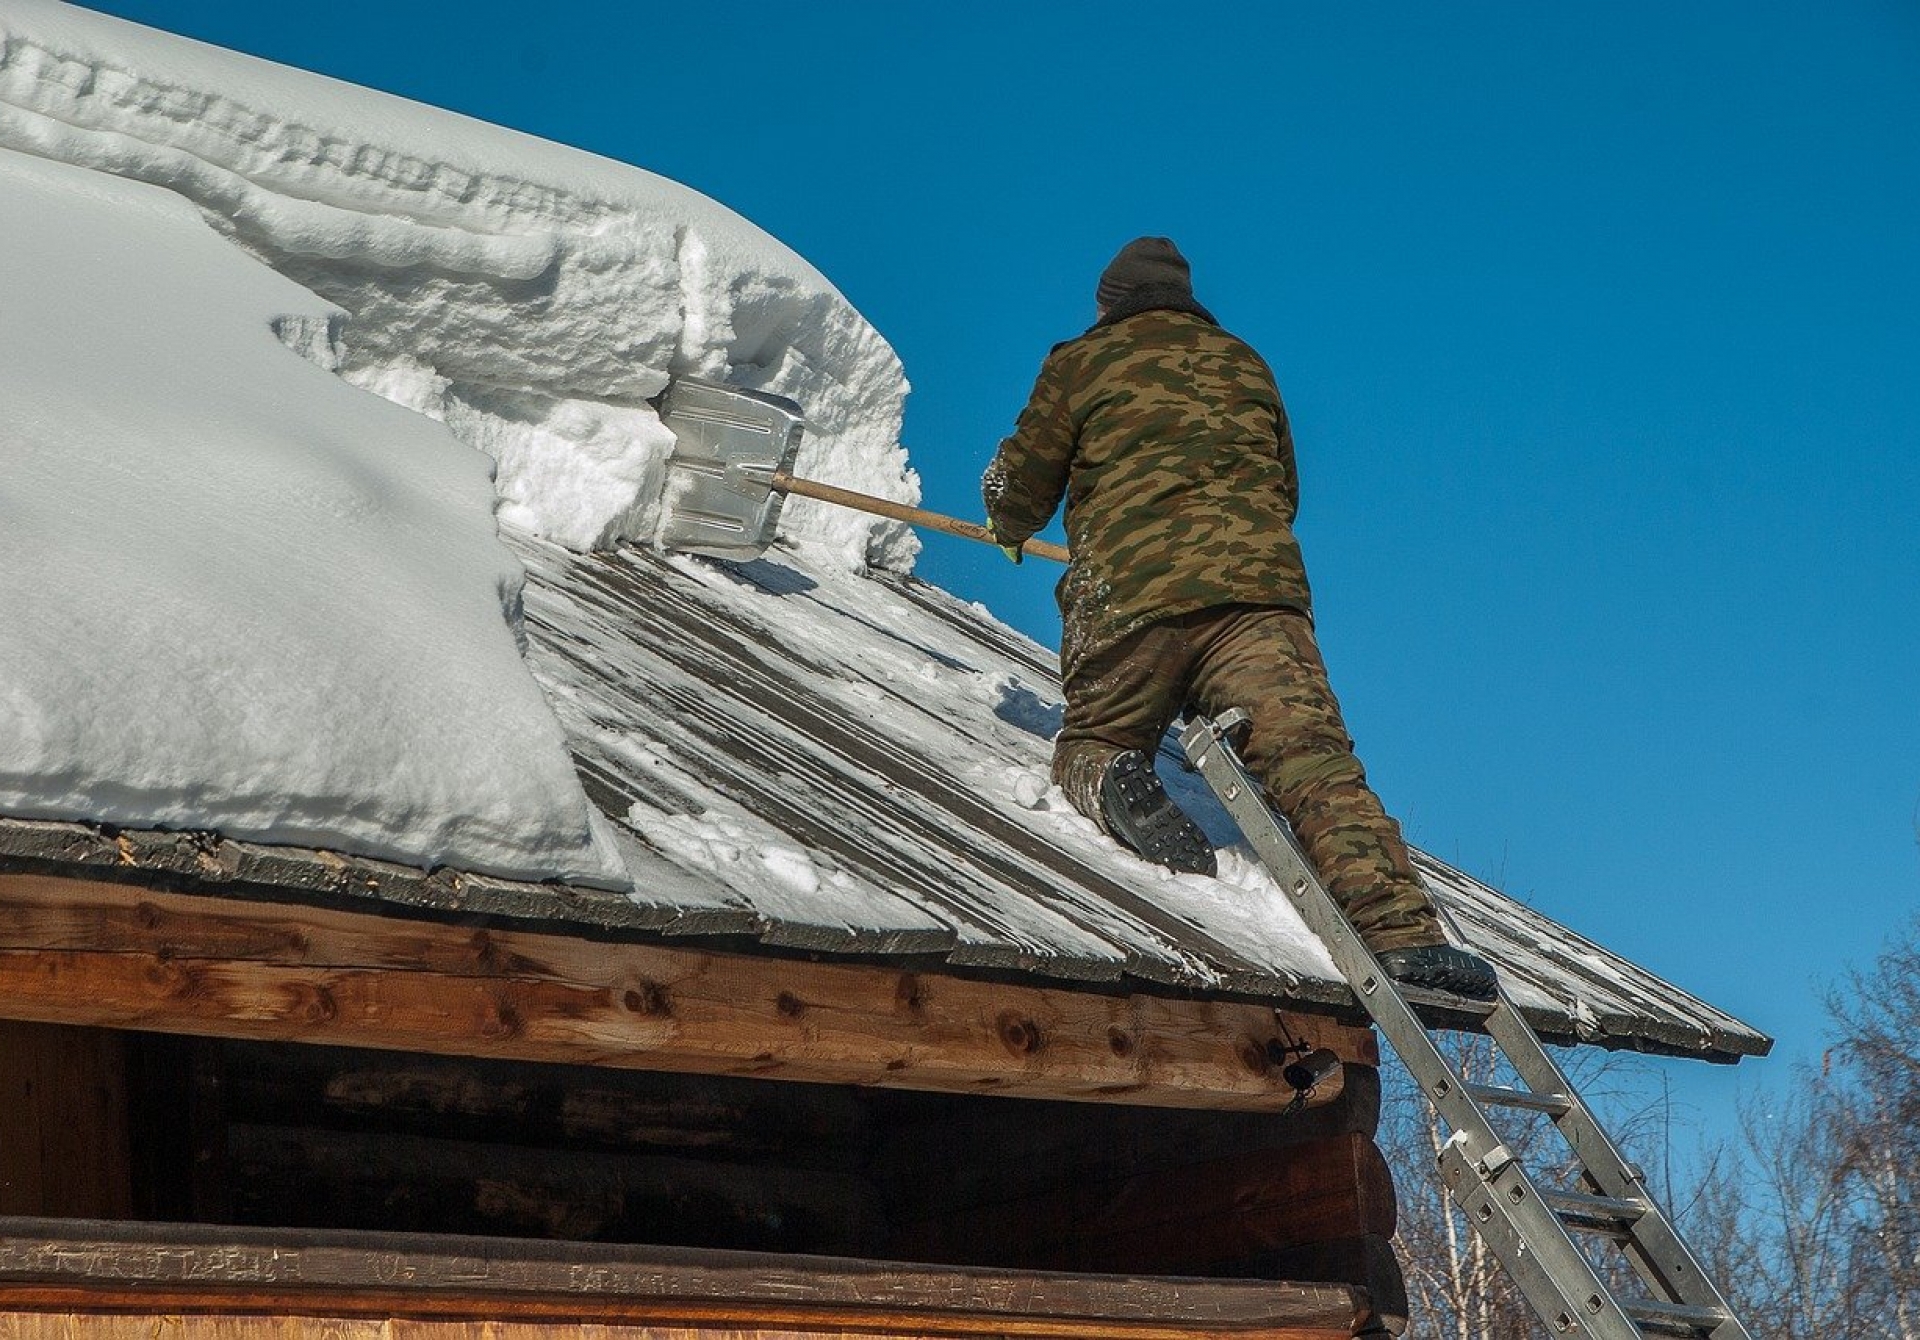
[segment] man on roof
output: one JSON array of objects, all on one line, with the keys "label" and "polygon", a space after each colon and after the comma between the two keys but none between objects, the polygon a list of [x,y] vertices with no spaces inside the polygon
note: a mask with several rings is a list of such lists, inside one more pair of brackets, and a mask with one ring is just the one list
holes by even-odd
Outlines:
[{"label": "man on roof", "polygon": [[1395,821],[1366,782],[1314,638],[1307,571],[1292,529],[1299,492],[1290,427],[1271,372],[1255,350],[1223,329],[1192,292],[1189,263],[1167,237],[1142,237],[1124,247],[1098,279],[1095,325],[1049,352],[1013,434],[1001,443],[982,480],[989,525],[1010,556],[1050,519],[1064,497],[1072,561],[1057,593],[1064,621],[1061,655],[1066,707],[1051,772],[1073,804],[1126,847],[1175,871],[1213,875],[1216,859],[1206,836],[1166,793],[1152,758],[1167,727],[1188,705],[1212,716],[1239,706],[1252,721],[1241,755],[1387,972],[1401,982],[1476,998],[1492,996],[1495,974],[1477,954],[1449,945]]}]

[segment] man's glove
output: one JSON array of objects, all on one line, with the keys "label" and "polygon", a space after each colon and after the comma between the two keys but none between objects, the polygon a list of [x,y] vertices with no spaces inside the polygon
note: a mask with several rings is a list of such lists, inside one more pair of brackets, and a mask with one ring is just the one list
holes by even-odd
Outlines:
[{"label": "man's glove", "polygon": [[990,539],[1008,558],[1012,562],[1017,565],[1022,563],[1024,556],[1023,545],[1009,544],[1003,542],[995,529],[993,522],[989,519],[985,528]]}]

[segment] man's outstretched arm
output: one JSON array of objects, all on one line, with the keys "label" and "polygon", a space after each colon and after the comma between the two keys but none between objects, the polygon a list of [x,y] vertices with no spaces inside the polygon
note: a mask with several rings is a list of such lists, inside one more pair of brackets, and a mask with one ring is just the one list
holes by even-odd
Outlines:
[{"label": "man's outstretched arm", "polygon": [[1014,433],[1002,442],[982,478],[983,497],[990,527],[999,543],[1016,550],[1049,521],[1066,491],[1076,438],[1068,404],[1069,373],[1057,349],[1044,363],[1027,404],[1019,416]]}]

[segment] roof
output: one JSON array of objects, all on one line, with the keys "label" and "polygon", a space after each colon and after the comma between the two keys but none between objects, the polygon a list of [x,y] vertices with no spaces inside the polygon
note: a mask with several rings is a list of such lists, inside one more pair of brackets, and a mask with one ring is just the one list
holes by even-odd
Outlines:
[{"label": "roof", "polygon": [[[1060,704],[1051,653],[971,606],[912,576],[827,570],[794,550],[738,566],[635,549],[584,555],[513,534],[530,574],[526,597],[530,664],[560,716],[588,793],[611,824],[638,887],[630,894],[438,872],[192,834],[104,832],[77,824],[0,822],[0,867],[137,869],[279,896],[309,894],[479,914],[585,934],[713,940],[747,952],[811,952],[1114,989],[1271,1001],[1274,1005],[1351,1011],[1352,994],[1269,880],[1243,855],[1224,853],[1221,880],[1172,875],[1132,858],[1046,794],[1044,776]],[[1543,1033],[1563,1040],[1724,1060],[1767,1051],[1762,1034],[1459,871],[1417,852],[1421,876]],[[1168,784],[1219,844],[1232,840],[1231,822],[1199,783],[1163,754]]]},{"label": "roof", "polygon": [[[725,933],[769,944],[852,954],[941,955],[949,964],[1091,983],[1120,982],[1301,1004],[1352,1006],[1349,989],[1269,880],[1245,858],[1223,862],[1223,881],[1171,876],[1124,853],[1076,815],[1029,803],[1043,783],[1061,702],[1053,653],[936,587],[908,575],[825,571],[792,549],[741,566],[630,549],[586,556],[523,540],[532,665],[560,712],[591,796],[619,826],[630,867],[660,871],[635,894],[666,933]],[[1421,875],[1473,944],[1495,961],[1515,998],[1549,1035],[1607,1046],[1728,1059],[1767,1051],[1764,1035],[1443,862],[1416,852]],[[654,839],[661,817],[705,808],[744,841],[771,836],[823,857],[834,877],[780,884],[737,862],[702,860],[692,880],[685,845]],[[1167,746],[1160,771],[1219,846],[1238,839],[1231,821]]]},{"label": "roof", "polygon": [[[910,577],[834,569],[830,554],[871,551],[872,526],[835,531],[848,514],[797,506],[784,515],[810,545],[737,567],[636,549],[581,555],[509,531],[532,573],[525,595],[533,672],[560,721],[576,768],[638,882],[632,896],[564,884],[528,884],[198,834],[0,819],[0,867],[210,884],[250,896],[338,898],[475,914],[589,934],[716,938],[745,951],[898,960],[1079,985],[1351,1010],[1351,994],[1256,865],[1229,851],[1219,881],[1170,875],[1124,854],[1047,791],[1047,752],[1061,712],[1052,654],[970,606]],[[540,408],[594,387],[593,423],[626,423],[673,366],[726,364],[803,398],[818,425],[807,441],[841,471],[862,461],[884,491],[908,488],[895,428],[904,382],[890,349],[808,266],[746,224],[655,179],[488,130],[328,84],[58,6],[32,5],[16,46],[66,61],[13,63],[11,96],[45,156],[167,182],[302,284],[356,314],[346,367],[366,386],[400,374],[399,395],[440,377],[415,358],[435,350],[476,394],[461,403],[502,459],[546,460]],[[1727,1058],[1766,1050],[1761,1035],[1448,867],[1422,858],[1426,877],[1547,1032],[1603,1044]],[[37,70],[114,68],[130,53],[176,90],[206,90],[219,114],[187,119]],[[501,772],[523,781],[536,770],[531,734],[482,689],[493,742],[507,741]],[[373,601],[382,642],[467,670],[475,657],[411,626],[390,636],[391,602]],[[381,149],[351,159],[274,151],[320,122]],[[1162,772],[1217,843],[1232,841],[1231,824],[1171,759]],[[413,268],[368,262],[418,247],[424,262],[500,281],[422,286]],[[458,187],[420,193],[415,166],[501,164],[509,176],[433,173]],[[584,810],[551,731],[546,748],[570,815]],[[334,789],[384,823],[396,814],[361,783]],[[511,586],[482,527],[487,595]],[[316,204],[331,221],[339,252],[312,246]],[[232,205],[235,180],[288,209]],[[408,752],[405,760],[436,783],[459,771]],[[526,477],[508,489],[508,516],[527,521]],[[692,238],[699,265],[664,265],[661,256]],[[325,618],[308,622],[348,649],[364,643]],[[556,497],[573,497],[576,475],[554,471]],[[174,171],[182,151],[215,177]],[[136,654],[127,680],[157,682]],[[679,287],[636,303],[665,274]],[[604,281],[626,264],[638,289]],[[537,269],[563,288],[517,283]],[[531,718],[550,724],[529,688]]]}]

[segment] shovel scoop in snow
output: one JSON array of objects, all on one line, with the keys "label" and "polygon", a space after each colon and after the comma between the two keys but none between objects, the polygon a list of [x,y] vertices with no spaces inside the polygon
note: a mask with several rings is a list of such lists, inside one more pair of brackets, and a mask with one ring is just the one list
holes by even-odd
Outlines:
[{"label": "shovel scoop in snow", "polygon": [[686,376],[670,383],[661,404],[661,419],[677,439],[669,459],[660,542],[665,548],[738,561],[755,559],[773,542],[786,492],[774,488],[774,478],[790,469],[799,448],[805,422],[801,407],[791,399]]},{"label": "shovel scoop in snow", "polygon": [[[985,526],[791,475],[804,427],[802,407],[785,397],[687,376],[670,383],[661,403],[661,420],[677,438],[670,457],[659,543],[668,549],[739,561],[755,559],[773,543],[785,496],[796,494],[985,543],[997,543]],[[1030,539],[1024,551],[1066,563],[1069,555],[1063,547]]]}]

